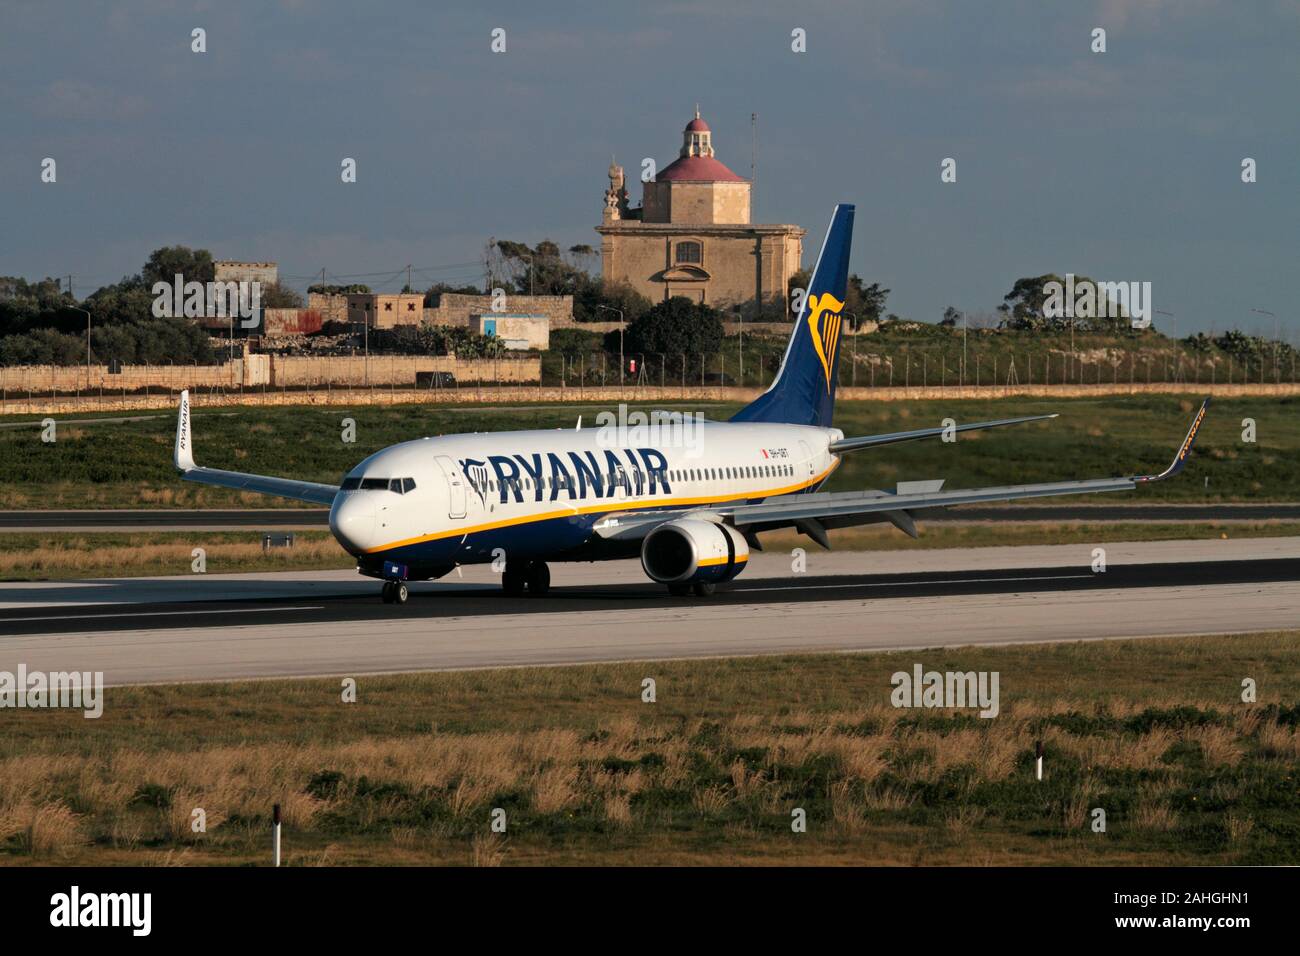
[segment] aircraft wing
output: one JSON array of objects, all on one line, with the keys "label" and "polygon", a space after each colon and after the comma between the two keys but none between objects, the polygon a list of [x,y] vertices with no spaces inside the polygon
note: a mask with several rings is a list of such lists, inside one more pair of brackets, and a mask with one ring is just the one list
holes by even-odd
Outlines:
[{"label": "aircraft wing", "polygon": [[184,479],[201,483],[322,504],[331,505],[338,490],[336,486],[276,477],[256,475],[199,467],[194,462],[189,399],[187,390],[181,393],[174,453],[174,463]]},{"label": "aircraft wing", "polygon": [[[830,444],[829,449],[832,453],[839,454],[885,445],[934,437],[939,437],[950,430],[944,427],[937,427],[863,437],[841,439]],[[1056,418],[1057,414],[1042,415],[951,426],[951,432],[961,432],[987,429]]]},{"label": "aircraft wing", "polygon": [[941,481],[903,483],[896,493],[873,491],[787,495],[752,504],[740,502],[672,512],[650,512],[613,515],[597,524],[595,530],[605,538],[640,538],[659,524],[690,514],[726,521],[745,533],[794,526],[828,548],[825,528],[887,520],[915,538],[916,534],[911,513],[956,505],[1066,495],[1131,490],[1141,485],[1173,477],[1182,470],[1211,399],[1205,398],[1171,464],[1160,474],[944,491]]}]

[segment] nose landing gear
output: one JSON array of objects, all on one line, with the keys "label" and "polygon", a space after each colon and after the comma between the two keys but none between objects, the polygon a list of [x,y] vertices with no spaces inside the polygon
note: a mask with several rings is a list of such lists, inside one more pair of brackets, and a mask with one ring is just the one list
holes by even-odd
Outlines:
[{"label": "nose landing gear", "polygon": [[386,581],[383,585],[381,594],[384,603],[395,604],[405,604],[409,597],[409,590],[405,582],[399,581]]}]

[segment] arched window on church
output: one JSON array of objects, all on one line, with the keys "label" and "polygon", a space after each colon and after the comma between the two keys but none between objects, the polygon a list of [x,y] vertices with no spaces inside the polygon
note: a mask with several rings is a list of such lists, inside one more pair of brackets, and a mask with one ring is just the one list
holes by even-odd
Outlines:
[{"label": "arched window on church", "polygon": [[678,243],[675,248],[675,263],[680,264],[694,264],[698,265],[702,263],[702,243],[695,241],[683,241]]}]

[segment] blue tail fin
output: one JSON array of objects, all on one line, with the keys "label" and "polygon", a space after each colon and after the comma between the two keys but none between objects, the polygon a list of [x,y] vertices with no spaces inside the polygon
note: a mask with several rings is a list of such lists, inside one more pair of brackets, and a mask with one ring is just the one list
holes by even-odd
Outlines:
[{"label": "blue tail fin", "polygon": [[771,422],[829,427],[832,421],[836,384],[837,354],[846,295],[848,267],[855,206],[840,203],[835,209],[806,294],[777,377],[767,391],[733,416],[732,421]]}]

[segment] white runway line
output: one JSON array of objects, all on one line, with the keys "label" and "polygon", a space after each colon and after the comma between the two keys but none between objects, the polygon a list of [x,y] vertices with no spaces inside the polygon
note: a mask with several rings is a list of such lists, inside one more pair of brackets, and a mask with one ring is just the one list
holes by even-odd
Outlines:
[{"label": "white runway line", "polygon": [[69,620],[92,620],[110,618],[134,618],[184,616],[188,617],[204,615],[321,610],[324,606],[298,606],[300,607],[238,608],[173,611],[157,612],[120,612],[114,613],[28,617],[0,618],[0,623],[10,622],[54,621]]},{"label": "white runway line", "polygon": [[812,583],[782,586],[743,589],[744,594],[784,591],[859,588],[888,588],[981,583],[998,583],[1019,582],[1024,583],[1044,581],[1087,579],[1095,576],[1091,574],[1072,575],[1026,576],[910,581],[878,582],[857,582],[849,584],[828,584]]}]

